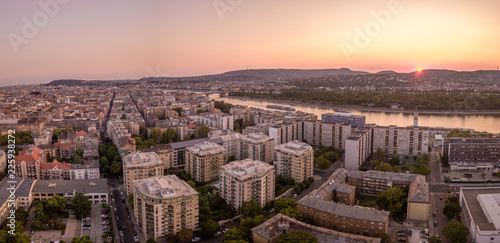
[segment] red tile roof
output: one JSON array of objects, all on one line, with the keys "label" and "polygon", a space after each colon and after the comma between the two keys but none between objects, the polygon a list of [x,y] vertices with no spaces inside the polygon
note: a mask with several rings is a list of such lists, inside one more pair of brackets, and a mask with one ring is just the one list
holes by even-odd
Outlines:
[{"label": "red tile roof", "polygon": [[70,165],[69,163],[59,162],[56,160],[52,161],[54,162],[48,163],[44,163],[40,165],[40,169],[41,171],[45,171],[53,169],[54,167],[63,170],[70,170]]}]

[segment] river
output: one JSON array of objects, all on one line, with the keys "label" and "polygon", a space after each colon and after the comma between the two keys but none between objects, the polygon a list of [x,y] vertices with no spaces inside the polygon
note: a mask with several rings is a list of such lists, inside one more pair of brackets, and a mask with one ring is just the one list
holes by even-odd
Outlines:
[{"label": "river", "polygon": [[[418,125],[432,127],[457,128],[466,128],[473,129],[477,131],[483,131],[491,133],[500,133],[500,115],[445,115],[423,114],[419,114],[418,119]],[[413,125],[413,114],[378,112],[370,112],[353,109],[349,109],[353,114],[366,116],[366,123],[374,123],[378,125],[389,126],[387,125],[408,126]],[[243,100],[235,98],[225,97],[220,97],[219,94],[211,94],[210,98],[218,101],[222,101],[236,105],[242,105],[270,110],[265,106],[269,104],[274,104],[294,107],[296,110],[314,114],[321,118],[321,114],[332,112],[335,110],[331,109],[298,105],[287,105],[278,101],[276,102],[261,101],[249,99]]]}]

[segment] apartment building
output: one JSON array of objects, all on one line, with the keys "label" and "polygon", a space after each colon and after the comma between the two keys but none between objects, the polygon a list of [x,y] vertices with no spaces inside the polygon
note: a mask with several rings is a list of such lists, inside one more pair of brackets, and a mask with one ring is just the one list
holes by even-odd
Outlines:
[{"label": "apartment building", "polygon": [[[11,210],[15,208],[16,210],[20,207],[24,208],[27,212],[30,206],[33,199],[31,195],[31,191],[35,180],[30,180],[15,176],[15,178],[5,179],[0,182],[0,224],[4,223],[6,219],[15,221],[16,220],[14,215],[11,215]],[[10,191],[13,186],[15,187],[15,196],[14,201],[10,201],[12,200]],[[17,183],[9,183],[9,181],[17,181]]]},{"label": "apartment building", "polygon": [[339,229],[339,231],[358,234],[368,233],[369,234],[377,232],[384,233],[388,232],[390,211],[384,211],[366,207],[345,205],[309,196],[307,196],[297,202],[297,209],[306,217],[310,217],[314,222],[316,224],[322,227]]},{"label": "apartment building", "polygon": [[368,157],[373,151],[373,124],[369,124],[354,130],[351,135],[346,139],[345,156],[345,168],[349,170],[357,170],[361,164],[365,162]]},{"label": "apartment building", "polygon": [[189,118],[193,119],[193,120],[201,123],[209,127],[224,130],[233,130],[234,128],[234,116],[222,113],[201,113],[203,114],[193,115],[189,116]]},{"label": "apartment building", "polygon": [[263,207],[268,202],[274,200],[275,192],[275,167],[265,162],[249,159],[244,160],[235,161],[221,167],[219,179],[220,187],[220,197],[224,199],[228,204],[237,210],[243,203],[253,199]]},{"label": "apartment building", "polygon": [[306,231],[319,240],[317,242],[339,242],[362,243],[380,243],[382,239],[358,235],[350,234],[321,227],[310,225],[290,217],[278,213],[278,214],[267,220],[261,224],[251,229],[252,233],[252,238],[254,243],[274,243],[280,234],[292,232],[296,230]]},{"label": "apartment building", "polygon": [[312,176],[313,176],[314,157],[314,153],[312,147],[305,143],[297,141],[293,141],[283,144],[279,145],[275,147],[275,157],[274,164],[276,167],[276,171],[277,175],[282,175],[286,178],[291,178],[299,183]]},{"label": "apartment building", "polygon": [[339,168],[331,175],[325,183],[315,190],[310,193],[309,195],[323,200],[346,204],[347,205],[353,205],[355,202],[355,192],[356,187],[348,184],[346,184],[346,178],[348,173],[347,169]]},{"label": "apartment building", "polygon": [[227,163],[228,159],[226,149],[220,145],[211,142],[205,141],[205,142],[186,148],[186,160],[187,170],[196,181],[203,182],[207,182],[218,179],[219,174],[219,170],[221,166]]},{"label": "apartment building", "polygon": [[71,164],[57,161],[58,160],[54,160],[53,162],[42,163],[40,166],[41,179],[44,180],[70,180],[70,168]]},{"label": "apartment building", "polygon": [[373,141],[373,152],[380,148],[388,154],[404,156],[418,156],[425,153],[428,153],[429,141],[429,129],[425,127],[411,126],[406,127],[388,126],[377,126],[374,128]]},{"label": "apartment building", "polygon": [[169,169],[173,167],[173,150],[170,144],[159,144],[161,145],[157,145],[153,146],[153,148],[154,152],[158,155],[163,162],[164,163],[164,167],[165,169]]},{"label": "apartment building", "polygon": [[477,170],[486,171],[491,170],[500,165],[500,138],[445,138],[442,153],[447,153],[451,170],[456,171],[458,170],[463,171],[473,171]]},{"label": "apartment building", "polygon": [[322,114],[321,118],[324,122],[331,123],[342,123],[349,124],[354,128],[358,128],[364,126],[366,122],[366,120],[365,116],[359,115],[353,115],[352,112],[346,111],[340,111],[340,110],[332,113],[328,113]]},{"label": "apartment building", "polygon": [[317,121],[308,120],[310,121],[304,121],[304,139],[306,143],[316,146],[326,146],[324,147],[332,146],[339,149],[345,149],[346,140],[351,134],[351,125],[346,123],[331,123],[323,121],[315,120]]},{"label": "apartment building", "polygon": [[134,181],[134,214],[137,221],[137,225],[144,234],[146,238],[152,238],[158,241],[165,240],[168,234],[175,234],[182,229],[186,229],[195,230],[199,229],[199,221],[198,192],[181,179],[174,175],[159,176],[142,179]]},{"label": "apartment building", "polygon": [[125,189],[127,195],[133,192],[133,181],[150,177],[163,175],[164,171],[164,164],[156,153],[152,152],[142,152],[138,151],[128,155],[123,158],[123,173]]},{"label": "apartment building", "polygon": [[285,124],[278,125],[274,125],[269,127],[269,136],[274,138],[274,146],[276,146],[296,140],[301,141],[303,141],[303,122],[304,121],[301,120],[297,121]]},{"label": "apartment building", "polygon": [[266,135],[262,133],[249,133],[249,134],[241,136],[240,142],[236,159],[240,160],[248,158],[261,161],[268,163],[272,163],[274,158],[274,142],[273,138]]},{"label": "apartment building", "polygon": [[58,142],[54,144],[54,148],[56,153],[56,156],[60,156],[60,158],[65,159],[70,159],[71,157],[72,156],[76,154],[76,150],[77,148],[76,143],[72,142],[61,142],[63,143]]},{"label": "apartment building", "polygon": [[425,176],[423,175],[402,173],[387,172],[370,170],[368,171],[350,171],[347,175],[347,183],[353,186],[356,186],[356,192],[369,195],[377,195],[381,192],[393,187],[409,188],[411,183],[417,180],[425,182]]},{"label": "apartment building", "polygon": [[35,146],[43,145],[52,144],[52,131],[48,129],[45,129],[43,132],[34,138],[34,142]]},{"label": "apartment building", "polygon": [[96,160],[89,160],[84,162],[84,164],[71,164],[70,167],[70,176],[71,180],[90,180],[99,179],[100,177],[100,173],[99,162]]},{"label": "apartment building", "polygon": [[19,154],[16,158],[14,165],[15,165],[15,174],[20,177],[24,179],[40,179],[41,174],[40,171],[40,165],[46,162],[46,157],[44,152],[37,147],[29,144],[26,148],[19,152]]}]

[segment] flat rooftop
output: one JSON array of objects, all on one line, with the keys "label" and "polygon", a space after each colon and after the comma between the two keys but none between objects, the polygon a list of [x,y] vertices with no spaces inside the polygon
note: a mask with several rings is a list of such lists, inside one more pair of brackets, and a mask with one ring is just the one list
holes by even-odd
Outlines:
[{"label": "flat rooftop", "polygon": [[197,144],[193,146],[185,148],[187,149],[187,150],[198,155],[205,155],[214,154],[218,154],[222,152],[226,151],[225,148],[220,145],[217,144],[212,142],[204,141],[204,142]]},{"label": "flat rooftop", "polygon": [[139,151],[131,153],[123,158],[123,162],[124,166],[128,168],[141,167],[148,167],[158,165],[163,165],[163,163],[159,157],[155,152],[144,152]]},{"label": "flat rooftop", "polygon": [[174,175],[169,175],[165,176],[160,176],[145,178],[147,179],[134,180],[134,187],[138,189],[142,194],[152,198],[163,199],[180,197],[185,196],[198,195],[197,191],[190,186],[184,181],[180,179]]},{"label": "flat rooftop", "polygon": [[350,171],[347,176],[347,177],[360,179],[366,178],[385,179],[393,181],[404,181],[411,182],[417,179],[417,177],[423,177],[420,175],[403,173],[387,172],[370,170],[368,171]]},{"label": "flat rooftop", "polygon": [[258,143],[265,142],[273,139],[272,137],[268,136],[261,132],[257,133],[250,133],[241,137],[242,140],[251,141],[249,142]]},{"label": "flat rooftop", "polygon": [[276,146],[276,149],[281,151],[297,155],[301,155],[312,149],[312,147],[306,143],[300,142],[297,140]]},{"label": "flat rooftop", "polygon": [[107,179],[94,179],[92,180],[37,180],[33,189],[32,193],[72,193],[75,189],[77,193],[81,192],[85,194],[90,193],[108,193],[108,188]]},{"label": "flat rooftop", "polygon": [[[490,188],[483,187],[479,188],[472,188],[462,187],[460,191],[461,195],[468,207],[474,223],[478,226],[480,230],[489,231],[500,230],[500,228],[495,227],[495,224],[499,225],[500,215],[500,211],[494,209],[498,209],[499,197],[500,191],[500,187]],[[488,206],[493,206],[492,210],[487,209]]]},{"label": "flat rooftop", "polygon": [[228,164],[221,166],[221,171],[225,171],[224,172],[242,180],[267,172],[274,169],[274,166],[264,162],[256,160],[248,159],[244,159],[246,160],[241,160],[232,162]]}]

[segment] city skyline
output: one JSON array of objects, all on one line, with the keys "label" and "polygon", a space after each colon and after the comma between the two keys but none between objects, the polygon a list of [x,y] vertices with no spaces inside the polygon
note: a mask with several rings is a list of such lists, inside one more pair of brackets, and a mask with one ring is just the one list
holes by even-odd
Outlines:
[{"label": "city skyline", "polygon": [[307,69],[340,68],[372,72],[391,70],[399,72],[410,72],[419,67],[427,69],[449,69],[462,71],[485,70],[498,70],[498,63],[495,58],[500,52],[496,45],[500,37],[495,24],[500,22],[500,17],[495,12],[500,3],[491,1],[481,4],[465,1],[402,1],[380,0],[362,4],[336,1],[315,1],[314,4],[302,2],[291,4],[287,1],[230,1],[220,0],[199,2],[177,1],[165,3],[154,1],[121,1],[119,6],[111,2],[89,1],[84,2],[55,0],[43,0],[34,2],[0,2],[2,11],[0,29],[4,37],[0,43],[0,70],[3,75],[0,79],[0,86],[16,84],[46,83],[56,79],[96,79],[101,80],[134,79],[150,76],[191,76],[222,73],[230,70],[286,68]]}]

